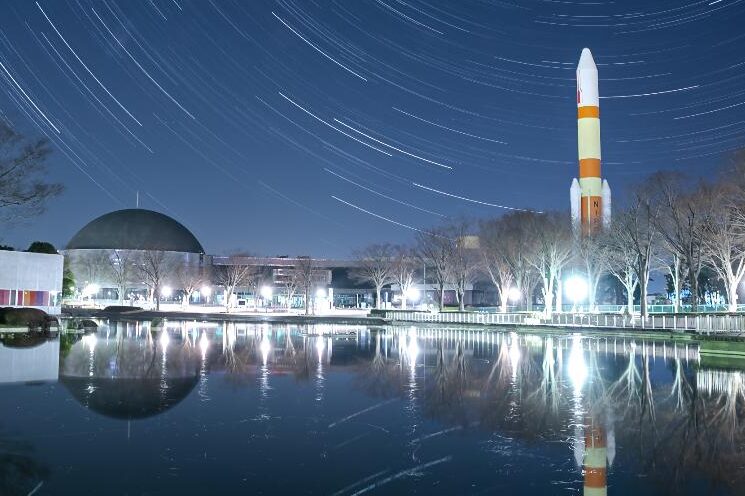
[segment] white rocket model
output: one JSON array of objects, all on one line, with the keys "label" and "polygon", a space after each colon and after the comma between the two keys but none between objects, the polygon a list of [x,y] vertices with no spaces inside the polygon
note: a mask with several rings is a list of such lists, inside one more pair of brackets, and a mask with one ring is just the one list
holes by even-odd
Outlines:
[{"label": "white rocket model", "polygon": [[611,218],[611,190],[606,180],[601,179],[601,157],[599,103],[598,72],[590,50],[585,48],[582,52],[576,73],[577,85],[579,180],[574,179],[570,188],[570,200],[572,224],[575,229],[587,235],[609,226]]}]

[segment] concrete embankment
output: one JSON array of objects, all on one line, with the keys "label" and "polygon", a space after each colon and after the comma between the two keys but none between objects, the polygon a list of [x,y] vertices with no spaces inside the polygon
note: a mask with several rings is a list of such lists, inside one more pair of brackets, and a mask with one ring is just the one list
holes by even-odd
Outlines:
[{"label": "concrete embankment", "polygon": [[129,311],[111,311],[91,309],[76,308],[74,309],[67,309],[63,312],[66,316],[81,318],[92,318],[118,320],[151,320],[156,318],[177,320],[211,322],[273,323],[281,323],[301,325],[307,324],[369,325],[374,326],[386,325],[388,322],[378,317],[369,317],[365,315],[312,315],[290,314],[256,313],[217,313],[170,311],[135,310]]}]

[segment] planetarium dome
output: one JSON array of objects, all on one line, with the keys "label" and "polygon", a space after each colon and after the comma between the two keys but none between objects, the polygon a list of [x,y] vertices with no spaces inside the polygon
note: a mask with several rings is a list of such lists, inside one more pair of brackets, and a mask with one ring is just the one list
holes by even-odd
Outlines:
[{"label": "planetarium dome", "polygon": [[124,209],[105,214],[91,221],[76,233],[66,246],[66,250],[152,250],[203,254],[204,250],[197,238],[185,227],[177,221],[170,217],[161,213],[144,209]]}]

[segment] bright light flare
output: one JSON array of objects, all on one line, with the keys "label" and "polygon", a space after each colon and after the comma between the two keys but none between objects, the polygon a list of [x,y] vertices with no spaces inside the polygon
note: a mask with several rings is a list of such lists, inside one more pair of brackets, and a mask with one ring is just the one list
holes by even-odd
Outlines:
[{"label": "bright light flare", "polygon": [[92,296],[96,294],[100,291],[100,287],[99,285],[94,283],[89,283],[91,284],[86,285],[83,290],[82,292],[83,296],[88,296],[88,297]]},{"label": "bright light flare", "polygon": [[273,292],[273,291],[272,287],[268,286],[263,286],[260,291],[261,296],[265,299],[269,299],[272,298]]},{"label": "bright light flare", "polygon": [[173,292],[172,288],[169,286],[164,286],[161,291],[161,294],[162,296],[167,298],[172,296]]},{"label": "bright light flare", "polygon": [[418,300],[420,296],[420,291],[416,288],[411,287],[413,288],[409,288],[406,292],[406,299],[413,302]]},{"label": "bright light flare", "polygon": [[520,301],[522,295],[520,291],[517,287],[511,287],[508,292],[508,300],[514,303]]},{"label": "bright light flare", "polygon": [[170,342],[170,338],[167,331],[165,329],[161,331],[161,334],[159,338],[159,342],[162,348],[165,349],[167,348]]},{"label": "bright light flare", "polygon": [[565,283],[565,291],[568,296],[576,303],[582,301],[587,297],[588,291],[588,286],[586,281],[582,278],[578,276],[573,276],[568,279]]}]

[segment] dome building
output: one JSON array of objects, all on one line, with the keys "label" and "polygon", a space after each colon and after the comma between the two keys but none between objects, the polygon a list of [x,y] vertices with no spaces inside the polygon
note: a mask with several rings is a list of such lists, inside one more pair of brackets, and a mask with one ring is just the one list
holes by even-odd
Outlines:
[{"label": "dome building", "polygon": [[173,289],[183,288],[204,275],[206,263],[203,246],[188,229],[176,220],[162,213],[144,209],[124,209],[105,214],[89,222],[72,237],[63,252],[74,275],[79,295],[84,298],[94,298],[104,305],[127,301],[141,301],[154,296],[157,304],[162,297],[169,297]]}]

